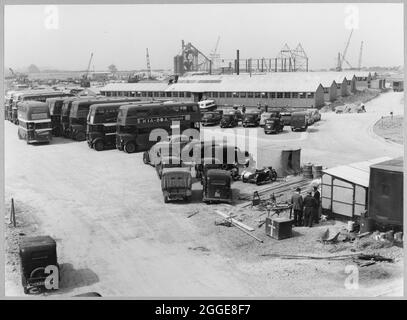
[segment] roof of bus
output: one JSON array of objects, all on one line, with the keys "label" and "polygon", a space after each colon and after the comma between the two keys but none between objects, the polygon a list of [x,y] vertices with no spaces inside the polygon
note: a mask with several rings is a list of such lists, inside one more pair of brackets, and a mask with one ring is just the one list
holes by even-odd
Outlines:
[{"label": "roof of bus", "polygon": [[49,113],[49,109],[47,104],[45,102],[33,101],[26,101],[22,102],[19,102],[18,107],[19,112],[27,111],[25,112],[27,115],[33,113],[34,110],[42,111],[48,113]]}]

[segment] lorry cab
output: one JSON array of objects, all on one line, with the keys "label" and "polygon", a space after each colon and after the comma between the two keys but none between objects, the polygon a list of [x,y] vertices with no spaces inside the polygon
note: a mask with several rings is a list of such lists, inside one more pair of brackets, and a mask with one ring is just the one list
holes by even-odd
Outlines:
[{"label": "lorry cab", "polygon": [[278,133],[283,131],[284,125],[280,118],[271,118],[267,120],[266,121],[264,128],[264,132],[267,134],[272,133]]},{"label": "lorry cab", "polygon": [[281,117],[280,118],[284,125],[290,126],[291,124],[291,112],[282,112],[280,113]]},{"label": "lorry cab", "polygon": [[260,122],[260,112],[258,111],[254,111],[250,112],[246,112],[244,115],[243,120],[243,127],[246,127],[251,126],[255,127],[259,126]]},{"label": "lorry cab", "polygon": [[303,111],[299,111],[297,112],[293,112],[291,115],[291,130],[293,131],[302,130],[300,131],[305,131],[308,127],[308,113]]},{"label": "lorry cab", "polygon": [[161,182],[161,186],[165,204],[172,200],[181,200],[190,201],[192,193],[192,177],[189,168],[180,168],[164,168],[162,172]]},{"label": "lorry cab", "polygon": [[209,203],[216,202],[224,202],[231,203],[232,201],[231,177],[230,172],[225,170],[215,169],[209,169],[206,173],[203,178],[203,202]]},{"label": "lorry cab", "polygon": [[27,144],[32,143],[41,142],[45,142],[49,143],[52,139],[52,134],[51,121],[48,106],[45,102],[30,101],[26,101],[17,103],[18,113],[18,121],[19,125],[18,132],[18,138],[26,140]]}]

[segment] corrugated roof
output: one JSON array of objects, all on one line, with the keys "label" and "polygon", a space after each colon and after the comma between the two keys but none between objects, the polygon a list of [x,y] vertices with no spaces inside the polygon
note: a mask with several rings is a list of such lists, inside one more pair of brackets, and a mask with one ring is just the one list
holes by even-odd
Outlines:
[{"label": "corrugated roof", "polygon": [[233,75],[204,75],[185,77],[180,77],[178,82],[168,87],[167,91],[211,92],[215,91],[222,92],[315,92],[321,82],[319,78],[309,73],[296,73],[280,73],[258,74],[250,76],[249,74]]},{"label": "corrugated roof", "polygon": [[315,92],[320,84],[324,87],[330,87],[334,81],[338,84],[342,83],[344,79],[352,80],[354,73],[344,72],[277,72],[275,73],[251,74],[245,73],[238,75],[196,75],[183,77],[179,77],[178,82],[169,86],[166,82],[149,82],[127,83],[111,83],[106,85],[101,91],[168,91],[191,92],[291,92]]},{"label": "corrugated roof", "polygon": [[324,173],[328,174],[361,186],[368,187],[369,185],[370,166],[385,161],[391,160],[391,157],[383,157],[361,162],[353,163],[348,165],[344,165],[328,169],[323,170]]},{"label": "corrugated roof", "polygon": [[164,91],[168,87],[168,83],[166,82],[140,82],[136,83],[109,83],[105,86],[101,88],[100,89],[101,93],[103,91],[132,91],[136,92],[139,91]]}]

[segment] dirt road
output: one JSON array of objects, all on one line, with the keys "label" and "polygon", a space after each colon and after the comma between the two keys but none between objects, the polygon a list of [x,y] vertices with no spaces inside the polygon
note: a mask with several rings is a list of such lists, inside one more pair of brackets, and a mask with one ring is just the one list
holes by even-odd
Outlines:
[{"label": "dirt road", "polygon": [[[383,267],[386,273],[384,278],[379,267],[376,278],[361,276],[361,288],[352,291],[344,287],[345,278],[344,263],[259,259],[260,253],[282,251],[288,242],[297,247],[300,253],[320,248],[313,243],[303,247],[301,237],[319,232],[319,228],[308,229],[299,228],[297,236],[284,243],[266,237],[263,230],[256,231],[265,241],[264,246],[232,229],[214,225],[214,220],[219,217],[213,214],[213,207],[200,203],[200,183],[195,183],[192,204],[164,204],[158,178],[154,169],[142,163],[142,154],[127,154],[114,150],[98,152],[89,149],[86,143],[57,138],[49,145],[29,145],[17,139],[17,127],[5,122],[5,141],[6,201],[14,196],[17,206],[23,207],[38,222],[38,233],[52,235],[57,241],[59,258],[63,271],[62,289],[55,293],[69,296],[86,291],[98,291],[104,296],[162,297],[193,296],[263,296],[267,297],[288,296],[368,296],[384,294],[395,287],[399,288],[402,280],[402,270],[399,264]],[[387,93],[366,104],[367,114],[322,114],[323,120],[304,134],[285,132],[284,145],[302,146],[302,162],[309,161],[329,166],[374,158],[385,155],[394,156],[402,154],[404,147],[388,143],[374,136],[370,128],[379,117],[392,111],[396,114],[402,113],[401,94]],[[17,272],[6,276],[6,295],[23,295]],[[282,136],[266,136],[258,141],[265,148],[275,145]],[[197,209],[200,213],[188,220],[187,215]]]}]

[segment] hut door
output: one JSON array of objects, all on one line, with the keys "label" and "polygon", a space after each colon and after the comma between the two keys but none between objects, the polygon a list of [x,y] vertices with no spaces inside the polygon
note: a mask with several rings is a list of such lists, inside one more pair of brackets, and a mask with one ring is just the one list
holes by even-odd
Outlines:
[{"label": "hut door", "polygon": [[354,186],[350,183],[346,182],[342,180],[333,178],[332,201],[332,213],[352,217],[353,215],[354,191]]}]

